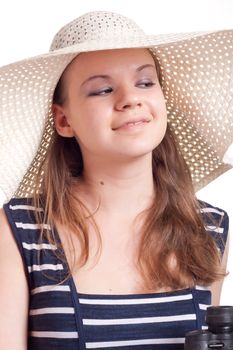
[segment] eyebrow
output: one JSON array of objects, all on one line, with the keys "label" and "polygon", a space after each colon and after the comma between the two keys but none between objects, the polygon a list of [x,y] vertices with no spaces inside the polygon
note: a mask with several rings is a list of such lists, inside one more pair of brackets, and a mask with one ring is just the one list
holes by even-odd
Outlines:
[{"label": "eyebrow", "polygon": [[145,64],[141,66],[139,66],[136,70],[136,72],[138,72],[146,68],[154,68],[156,71],[156,69],[155,65],[151,64]]},{"label": "eyebrow", "polygon": [[[88,82],[98,78],[108,80],[112,78],[108,75],[100,74],[97,75],[95,75],[91,76],[84,81],[81,85],[82,86]],[[146,64],[139,66],[136,70],[136,72],[139,72],[146,68],[154,68],[156,71],[156,67],[152,64]]]}]

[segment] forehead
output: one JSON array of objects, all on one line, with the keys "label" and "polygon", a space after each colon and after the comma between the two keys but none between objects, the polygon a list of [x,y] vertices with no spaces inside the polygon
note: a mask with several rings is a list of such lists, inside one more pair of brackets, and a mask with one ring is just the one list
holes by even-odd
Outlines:
[{"label": "forehead", "polygon": [[72,72],[78,72],[82,75],[98,73],[107,71],[110,69],[112,70],[120,68],[131,69],[136,69],[139,65],[146,64],[150,64],[155,65],[152,55],[148,49],[140,48],[135,49],[123,49],[105,50],[92,52],[82,53],[77,56],[70,64],[66,69],[67,73]]}]

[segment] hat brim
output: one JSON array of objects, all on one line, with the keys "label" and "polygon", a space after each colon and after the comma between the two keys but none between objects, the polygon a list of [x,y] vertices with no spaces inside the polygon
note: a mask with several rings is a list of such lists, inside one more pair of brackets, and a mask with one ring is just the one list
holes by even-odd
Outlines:
[{"label": "hat brim", "polygon": [[161,67],[163,90],[167,105],[169,122],[191,171],[196,189],[199,189],[230,168],[222,163],[222,156],[233,140],[233,114],[232,110],[233,72],[232,62],[233,52],[232,46],[233,30],[208,32],[177,34],[153,36],[141,36],[102,41],[91,41],[74,45],[21,61],[0,68],[0,93],[1,97],[0,112],[1,118],[0,147],[0,188],[5,192],[7,199],[11,197],[21,183],[18,193],[23,196],[28,195],[33,191],[33,181],[50,141],[53,130],[51,108],[51,103],[54,90],[58,80],[65,68],[79,53],[91,51],[130,48],[151,48],[156,55]]}]

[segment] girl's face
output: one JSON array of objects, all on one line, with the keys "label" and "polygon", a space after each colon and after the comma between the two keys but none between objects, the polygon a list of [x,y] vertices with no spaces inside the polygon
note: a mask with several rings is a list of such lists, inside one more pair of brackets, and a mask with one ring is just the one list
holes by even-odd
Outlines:
[{"label": "girl's face", "polygon": [[64,102],[62,106],[54,105],[55,126],[59,134],[66,137],[76,137],[81,149],[84,163],[88,156],[92,159],[99,158],[112,161],[142,156],[151,152],[160,143],[164,136],[167,122],[165,100],[159,83],[153,58],[147,49],[120,49],[86,53],[79,54],[68,67],[64,73],[63,86]]}]

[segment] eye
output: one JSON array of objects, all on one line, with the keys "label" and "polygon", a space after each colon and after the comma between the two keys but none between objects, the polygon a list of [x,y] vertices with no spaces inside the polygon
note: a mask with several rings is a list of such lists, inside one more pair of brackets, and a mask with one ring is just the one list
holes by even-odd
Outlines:
[{"label": "eye", "polygon": [[137,83],[136,87],[137,86],[144,88],[149,88],[155,85],[155,84],[154,82],[149,80],[144,80],[146,81],[139,81],[141,82]]},{"label": "eye", "polygon": [[87,96],[103,96],[111,93],[113,90],[111,87],[109,87],[96,91],[94,91],[88,94],[90,95]]}]

